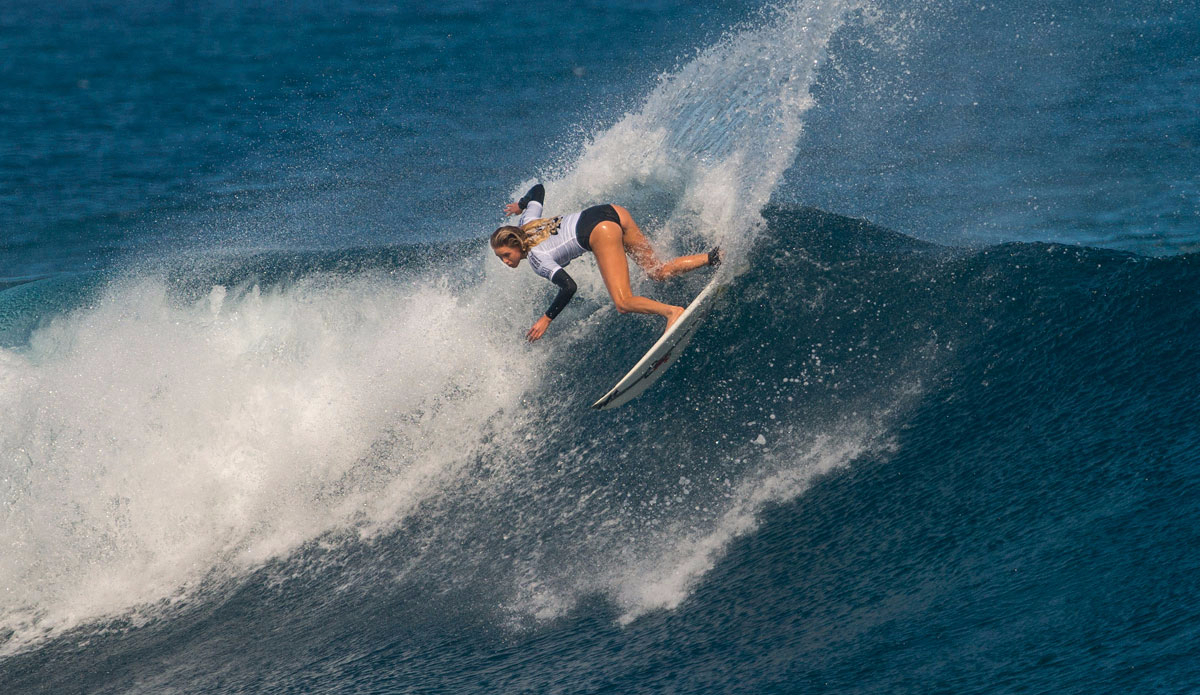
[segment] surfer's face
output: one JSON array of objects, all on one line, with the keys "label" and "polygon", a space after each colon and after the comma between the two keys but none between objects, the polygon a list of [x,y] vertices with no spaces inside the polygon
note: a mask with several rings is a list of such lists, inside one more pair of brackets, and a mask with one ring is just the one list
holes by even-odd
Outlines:
[{"label": "surfer's face", "polygon": [[519,249],[507,246],[500,246],[493,249],[497,257],[508,266],[515,269],[519,264],[524,255]]}]

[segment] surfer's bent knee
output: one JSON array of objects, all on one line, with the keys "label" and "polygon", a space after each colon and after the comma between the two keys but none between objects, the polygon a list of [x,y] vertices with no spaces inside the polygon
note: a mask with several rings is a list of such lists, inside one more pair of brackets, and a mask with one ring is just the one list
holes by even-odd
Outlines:
[{"label": "surfer's bent knee", "polygon": [[659,282],[664,282],[669,276],[663,271],[663,266],[659,265],[645,271],[647,275],[652,281]]}]

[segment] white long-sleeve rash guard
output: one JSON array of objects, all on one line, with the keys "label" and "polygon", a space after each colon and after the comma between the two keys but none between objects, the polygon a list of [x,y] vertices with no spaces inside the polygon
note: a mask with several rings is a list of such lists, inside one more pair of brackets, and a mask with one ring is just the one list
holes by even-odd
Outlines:
[{"label": "white long-sleeve rash guard", "polygon": [[[528,251],[527,258],[534,271],[539,275],[546,278],[559,287],[559,292],[544,315],[553,320],[569,302],[576,291],[577,286],[564,267],[587,250],[578,242],[576,228],[581,212],[576,212],[562,218],[557,232]],[[536,184],[517,202],[522,211],[518,224],[522,226],[541,217],[544,202],[545,190],[543,184]]]}]

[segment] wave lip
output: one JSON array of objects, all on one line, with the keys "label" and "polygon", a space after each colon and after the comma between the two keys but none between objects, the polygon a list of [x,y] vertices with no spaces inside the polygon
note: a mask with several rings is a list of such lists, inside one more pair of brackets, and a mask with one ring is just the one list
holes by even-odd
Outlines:
[{"label": "wave lip", "polygon": [[809,91],[826,56],[830,38],[863,3],[850,0],[833,2],[793,2],[774,9],[757,24],[730,33],[676,71],[662,77],[640,107],[586,143],[581,154],[564,169],[547,176],[549,210],[565,211],[608,200],[619,201],[637,215],[650,214],[656,222],[655,244],[694,243],[695,235],[740,254],[748,252],[763,224],[758,212],[769,202],[786,169],[794,163],[807,112],[814,106]]}]

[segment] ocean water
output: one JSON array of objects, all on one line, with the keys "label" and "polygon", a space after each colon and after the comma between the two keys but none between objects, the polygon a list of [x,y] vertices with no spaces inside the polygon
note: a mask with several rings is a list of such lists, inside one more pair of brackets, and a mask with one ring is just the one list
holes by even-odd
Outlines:
[{"label": "ocean water", "polygon": [[[439,3],[435,8],[370,2],[11,2],[0,9],[0,693],[850,693],[1182,693],[1200,690],[1200,181],[1200,5],[1173,1],[1021,4],[815,0],[776,2]],[[616,412],[588,408],[655,338],[655,320],[615,312],[590,257],[570,266],[581,291],[538,344],[522,341],[554,289],[527,270],[502,267],[482,241],[532,179],[546,183],[550,214],[608,200],[628,206],[663,254],[725,248],[728,289],[685,354],[655,388]],[[682,304],[712,276],[703,270],[659,285],[634,272],[635,289]]]}]

